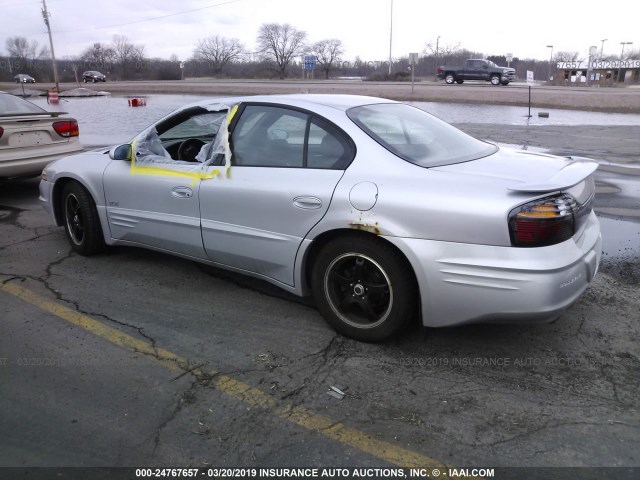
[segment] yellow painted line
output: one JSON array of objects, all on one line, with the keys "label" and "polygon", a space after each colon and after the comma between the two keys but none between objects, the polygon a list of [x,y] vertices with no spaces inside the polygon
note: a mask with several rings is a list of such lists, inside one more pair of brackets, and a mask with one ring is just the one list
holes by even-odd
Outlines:
[{"label": "yellow painted line", "polygon": [[[252,407],[267,407],[276,416],[308,430],[316,432],[332,440],[356,449],[393,464],[406,468],[436,468],[442,471],[447,467],[435,459],[397,446],[391,443],[374,438],[366,433],[315,413],[307,409],[281,401],[260,389],[256,388],[209,368],[198,367],[192,371],[214,377],[213,386],[219,391]],[[162,365],[170,370],[183,372],[190,368],[188,360],[167,350],[153,347],[150,343],[140,340],[78,312],[44,297],[16,284],[0,284],[0,290],[33,305],[89,332],[111,343],[130,351],[151,355]]]}]

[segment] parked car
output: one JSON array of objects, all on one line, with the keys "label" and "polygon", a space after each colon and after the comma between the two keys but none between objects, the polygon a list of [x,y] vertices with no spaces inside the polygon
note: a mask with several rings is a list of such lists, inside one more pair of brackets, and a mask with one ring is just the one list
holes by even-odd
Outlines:
[{"label": "parked car", "polygon": [[82,151],[82,146],[79,141],[79,128],[76,119],[61,116],[66,112],[49,112],[24,99],[0,91],[0,178],[6,178],[39,175],[47,164],[64,156]]},{"label": "parked car", "polygon": [[36,83],[35,79],[31,76],[26,74],[18,74],[14,76],[14,78],[16,83]]},{"label": "parked car", "polygon": [[462,67],[448,66],[441,66],[437,67],[437,75],[439,79],[444,79],[447,84],[453,84],[454,82],[460,84],[467,80],[475,80],[490,81],[492,85],[506,85],[515,80],[515,69],[506,67],[500,67],[491,61],[479,59],[468,59]]},{"label": "parked car", "polygon": [[95,83],[98,82],[106,82],[106,76],[103,74],[97,71],[85,71],[82,76],[83,77],[83,81],[84,83],[91,82]]},{"label": "parked car", "polygon": [[476,322],[547,322],[557,318],[584,293],[599,267],[602,237],[593,209],[595,161],[512,150],[477,140],[417,108],[389,100],[349,95],[284,95],[216,99],[192,104],[172,113],[136,137],[131,143],[65,158],[45,168],[40,186],[41,199],[54,224],[64,226],[71,248],[83,255],[98,254],[108,245],[141,246],[258,277],[300,296],[312,294],[321,313],[338,332],[362,341],[382,341],[400,332],[412,318],[420,317],[423,326],[438,327]]}]

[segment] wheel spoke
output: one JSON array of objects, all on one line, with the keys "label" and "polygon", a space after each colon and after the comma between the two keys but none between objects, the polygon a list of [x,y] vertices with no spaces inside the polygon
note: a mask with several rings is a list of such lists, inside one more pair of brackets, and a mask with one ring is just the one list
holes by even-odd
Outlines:
[{"label": "wheel spoke", "polygon": [[387,283],[379,283],[367,282],[363,282],[363,285],[366,289],[369,294],[384,294],[388,293],[389,287]]},{"label": "wheel spoke", "polygon": [[356,303],[358,303],[357,299],[350,294],[346,293],[339,303],[339,307],[342,309],[345,309],[350,306]]},{"label": "wheel spoke", "polygon": [[365,298],[363,298],[358,302],[361,308],[363,309],[364,313],[366,313],[370,320],[377,320],[379,316],[374,309],[373,306],[366,296]]},{"label": "wheel spoke", "polygon": [[352,282],[353,284],[353,281],[348,277],[341,273],[340,273],[335,269],[333,269],[329,274],[330,279],[337,283],[341,288],[345,288],[349,287]]},{"label": "wheel spoke", "polygon": [[357,258],[355,261],[355,270],[354,272],[356,277],[360,283],[365,276],[365,259],[361,258]]}]

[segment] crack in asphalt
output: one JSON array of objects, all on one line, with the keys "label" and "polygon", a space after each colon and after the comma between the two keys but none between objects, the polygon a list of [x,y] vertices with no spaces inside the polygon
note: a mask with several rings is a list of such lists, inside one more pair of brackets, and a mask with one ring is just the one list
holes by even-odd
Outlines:
[{"label": "crack in asphalt", "polygon": [[[492,447],[509,442],[525,439],[530,436],[545,430],[565,427],[568,426],[574,426],[583,425],[596,426],[609,425],[609,422],[599,422],[577,421],[572,422],[548,422],[543,425],[502,440],[487,443],[483,443],[483,445]],[[636,429],[640,427],[629,425],[631,427]]]},{"label": "crack in asphalt", "polygon": [[[4,205],[0,205],[0,223],[6,223],[14,226],[20,229],[28,228],[21,224],[18,220],[20,214],[28,210],[23,209],[16,207],[8,206]],[[8,211],[8,214],[3,214],[2,211]]]},{"label": "crack in asphalt", "polygon": [[[153,453],[155,453],[160,445],[162,432],[171,422],[175,420],[185,405],[189,405],[196,402],[196,396],[195,392],[199,386],[200,380],[199,376],[194,375],[194,378],[187,389],[185,389],[178,399],[178,400],[170,414],[160,423],[153,434],[152,433],[154,444]],[[191,371],[185,370],[184,374],[171,381],[174,381],[186,374],[193,374],[193,370]]]}]

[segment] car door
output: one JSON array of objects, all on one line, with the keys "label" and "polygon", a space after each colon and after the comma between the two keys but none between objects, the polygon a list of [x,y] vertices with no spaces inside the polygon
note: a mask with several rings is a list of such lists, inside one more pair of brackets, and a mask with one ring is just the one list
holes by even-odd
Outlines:
[{"label": "car door", "polygon": [[200,191],[200,201],[202,216],[202,236],[207,256],[217,263],[266,276],[288,285],[294,285],[294,265],[298,248],[309,230],[320,221],[330,204],[335,187],[355,154],[353,143],[345,134],[323,120],[305,112],[280,106],[261,104],[249,104],[242,107],[231,134],[232,164],[228,178],[203,180]]},{"label": "car door", "polygon": [[193,184],[193,179],[159,175],[132,175],[130,161],[113,160],[104,172],[104,186],[107,214],[110,232],[112,238],[136,243],[198,258],[205,258],[200,231],[200,214],[198,201],[199,181]]},{"label": "car door", "polygon": [[200,180],[197,175],[182,175],[180,168],[198,168],[194,158],[203,144],[212,140],[225,113],[215,112],[195,108],[182,111],[158,124],[148,137],[155,141],[144,146],[138,141],[135,151],[137,164],[144,164],[146,154],[154,156],[154,166],[158,167],[142,173],[131,169],[131,161],[113,160],[105,170],[103,180],[110,233],[112,238],[131,242],[197,258],[207,258],[203,248],[200,224],[200,211],[199,200]]},{"label": "car door", "polygon": [[469,60],[468,63],[468,68],[465,74],[466,79],[471,80],[480,80],[484,79],[486,66],[483,61],[473,60]]}]

